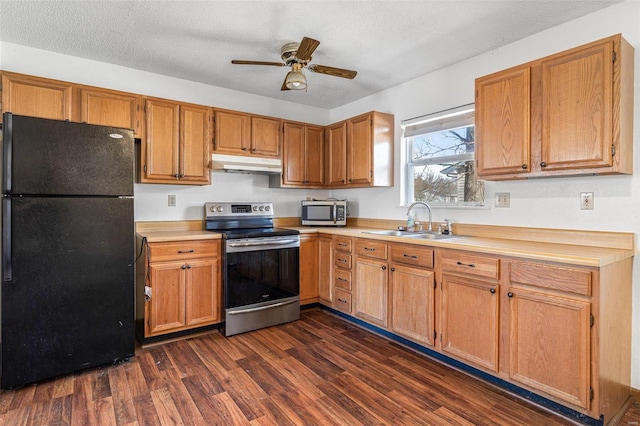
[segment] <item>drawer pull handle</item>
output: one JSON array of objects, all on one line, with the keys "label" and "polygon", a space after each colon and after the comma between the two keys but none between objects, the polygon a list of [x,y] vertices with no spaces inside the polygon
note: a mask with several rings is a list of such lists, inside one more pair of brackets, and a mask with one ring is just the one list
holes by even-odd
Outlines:
[{"label": "drawer pull handle", "polygon": [[413,255],[403,254],[404,257],[414,259],[418,259],[418,256],[417,255]]},{"label": "drawer pull handle", "polygon": [[346,304],[347,302],[346,300],[338,298],[338,300],[341,304],[342,303]]},{"label": "drawer pull handle", "polygon": [[348,280],[341,277],[336,278],[340,281],[344,282],[348,282],[346,281]]},{"label": "drawer pull handle", "polygon": [[338,261],[340,262],[347,263],[347,260],[345,259],[339,258]]},{"label": "drawer pull handle", "polygon": [[489,290],[491,294],[495,294],[496,293],[496,289],[494,288],[492,288]]},{"label": "drawer pull handle", "polygon": [[338,243],[338,246],[343,247],[347,247],[347,244],[345,243]]},{"label": "drawer pull handle", "polygon": [[376,250],[377,249],[373,248],[364,247],[364,250],[367,251],[372,251],[372,252]]},{"label": "drawer pull handle", "polygon": [[466,264],[459,261],[458,260],[457,265],[462,266],[473,268],[475,268],[475,264]]},{"label": "drawer pull handle", "polygon": [[193,249],[189,249],[191,250],[178,250],[179,255],[180,254],[193,253],[196,251]]}]

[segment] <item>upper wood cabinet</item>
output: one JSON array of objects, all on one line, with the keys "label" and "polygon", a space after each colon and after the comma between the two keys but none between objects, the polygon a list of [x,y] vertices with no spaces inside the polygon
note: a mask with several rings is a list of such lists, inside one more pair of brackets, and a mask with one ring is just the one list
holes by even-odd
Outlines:
[{"label": "upper wood cabinet", "polygon": [[2,72],[2,112],[10,112],[17,115],[21,115],[60,120],[72,120],[73,92],[73,87],[71,83],[12,73]]},{"label": "upper wood cabinet", "polygon": [[633,48],[620,34],[493,74],[476,79],[476,152],[478,177],[494,180],[561,175],[602,174],[632,174],[633,78]]},{"label": "upper wood cabinet", "polygon": [[336,187],[356,187],[393,186],[393,156],[394,134],[394,119],[393,115],[373,111],[350,119],[340,123],[329,126],[327,133],[327,186]]},{"label": "upper wood cabinet", "polygon": [[142,112],[143,106],[143,100],[141,96],[132,94],[101,89],[83,87],[80,89],[81,111],[81,121],[91,124],[128,128],[133,129],[136,138],[144,138],[143,114]]},{"label": "upper wood cabinet", "polygon": [[257,116],[234,111],[220,110],[215,110],[214,115],[215,119],[214,132],[214,151],[221,153],[240,155],[252,155],[279,158],[281,153],[280,148],[281,144],[280,139],[281,120],[276,118]]},{"label": "upper wood cabinet", "polygon": [[141,151],[141,181],[153,183],[184,184],[210,184],[209,155],[211,112],[209,107],[188,104],[184,104],[158,99],[147,99],[145,107],[146,121],[146,137],[142,144]]},{"label": "upper wood cabinet", "polygon": [[322,187],[324,183],[324,130],[322,127],[290,122],[283,122],[283,160],[282,187]]}]

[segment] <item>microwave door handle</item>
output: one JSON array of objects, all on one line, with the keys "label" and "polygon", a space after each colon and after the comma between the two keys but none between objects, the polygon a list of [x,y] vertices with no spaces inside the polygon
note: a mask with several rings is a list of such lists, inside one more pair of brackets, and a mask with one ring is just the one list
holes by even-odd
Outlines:
[{"label": "microwave door handle", "polygon": [[333,218],[334,224],[337,224],[337,203],[334,203],[333,208]]}]

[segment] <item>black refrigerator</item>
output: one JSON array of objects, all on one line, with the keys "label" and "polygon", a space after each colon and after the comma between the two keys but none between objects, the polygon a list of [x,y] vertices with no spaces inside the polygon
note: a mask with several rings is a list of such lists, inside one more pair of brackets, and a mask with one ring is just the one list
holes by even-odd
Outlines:
[{"label": "black refrigerator", "polygon": [[21,116],[4,113],[2,129],[2,267],[0,329],[0,388],[9,389],[74,371],[122,360],[134,355],[134,226],[133,211],[134,139],[133,130]]}]

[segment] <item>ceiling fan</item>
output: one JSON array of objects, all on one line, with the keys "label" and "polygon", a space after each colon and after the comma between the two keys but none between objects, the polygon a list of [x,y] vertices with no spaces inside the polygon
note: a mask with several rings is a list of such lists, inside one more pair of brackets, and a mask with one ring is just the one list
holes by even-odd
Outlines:
[{"label": "ceiling fan", "polygon": [[312,72],[345,78],[352,79],[357,75],[356,71],[315,64],[309,64],[313,53],[321,42],[311,38],[304,37],[300,43],[295,42],[284,44],[281,48],[281,58],[284,62],[253,61],[245,60],[231,60],[232,64],[253,65],[280,66],[290,66],[291,70],[285,78],[281,90],[304,90],[307,86],[307,82],[302,70],[305,68]]}]

